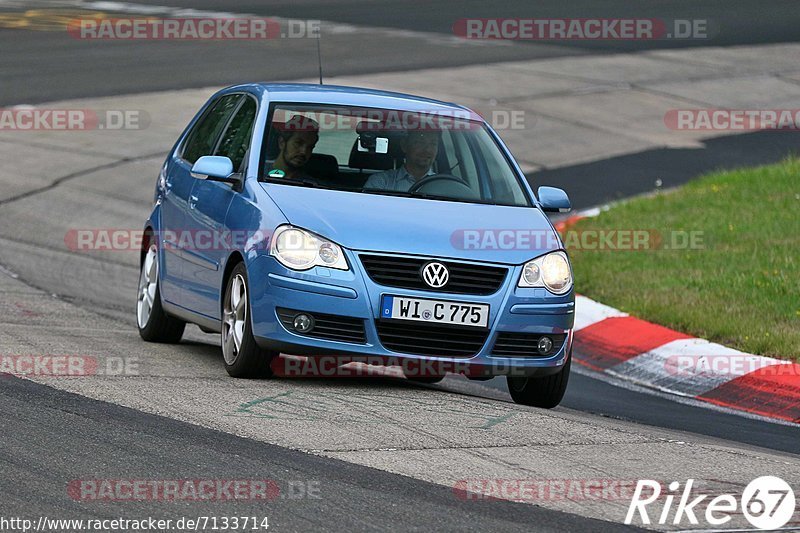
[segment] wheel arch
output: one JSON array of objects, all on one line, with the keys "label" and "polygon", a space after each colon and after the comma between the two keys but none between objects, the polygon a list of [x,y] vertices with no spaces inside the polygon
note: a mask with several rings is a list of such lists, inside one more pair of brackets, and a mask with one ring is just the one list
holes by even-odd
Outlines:
[{"label": "wheel arch", "polygon": [[[234,268],[240,263],[245,263],[244,257],[238,250],[232,252],[228,257],[223,272],[219,295],[219,305],[220,317],[223,317],[223,309],[225,296],[228,280]],[[248,292],[248,298],[249,296],[249,290]]]},{"label": "wheel arch", "polygon": [[139,263],[140,269],[143,263],[151,242],[155,233],[152,224],[147,224],[144,229],[140,249],[140,259]]}]

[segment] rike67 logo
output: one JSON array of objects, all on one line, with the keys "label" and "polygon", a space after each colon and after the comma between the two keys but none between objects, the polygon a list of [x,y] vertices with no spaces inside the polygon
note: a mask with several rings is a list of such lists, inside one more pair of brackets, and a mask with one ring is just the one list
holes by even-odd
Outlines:
[{"label": "rike67 logo", "polygon": [[[704,518],[706,523],[713,526],[721,526],[731,521],[733,515],[742,514],[753,527],[762,530],[774,530],[782,528],[791,520],[795,512],[795,495],[790,485],[780,478],[773,476],[762,476],[750,482],[745,488],[739,501],[733,494],[723,494],[706,501],[710,496],[706,494],[696,495],[692,494],[694,479],[688,479],[682,490],[680,483],[675,481],[668,485],[668,491],[662,495],[663,489],[659,481],[649,480],[638,480],[624,523],[631,524],[635,521],[638,513],[638,521],[645,526],[654,522],[661,525],[672,524],[676,525],[685,524],[684,520],[693,525],[699,525],[698,517]],[[660,505],[659,500],[663,500],[663,506]],[[700,512],[704,506],[704,513]]]}]

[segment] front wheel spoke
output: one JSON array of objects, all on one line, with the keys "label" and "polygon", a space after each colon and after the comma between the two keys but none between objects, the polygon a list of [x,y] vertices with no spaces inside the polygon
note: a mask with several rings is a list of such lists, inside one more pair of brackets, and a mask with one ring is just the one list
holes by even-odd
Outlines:
[{"label": "front wheel spoke", "polygon": [[155,246],[151,246],[146,255],[142,265],[138,287],[137,302],[137,317],[140,328],[146,327],[153,309],[157,289],[158,267],[158,258]]},{"label": "front wheel spoke", "polygon": [[234,351],[232,352],[237,355],[240,351],[240,343],[237,338],[235,334],[232,334],[231,336],[233,340],[233,347]]},{"label": "front wheel spoke", "polygon": [[227,354],[234,355],[235,343],[234,336],[232,331],[224,337],[224,349]]},{"label": "front wheel spoke", "polygon": [[245,299],[242,295],[239,299],[237,306],[235,307],[235,311],[238,318],[243,318],[244,312],[245,303]]},{"label": "front wheel spoke", "polygon": [[247,307],[247,287],[242,275],[237,274],[231,279],[226,296],[222,319],[223,323],[223,350],[227,364],[234,364],[242,348],[244,341]]},{"label": "front wheel spoke", "polygon": [[142,328],[146,326],[151,313],[151,309],[144,301],[140,301],[138,305],[138,312],[139,324]]},{"label": "front wheel spoke", "polygon": [[227,326],[228,330],[228,331],[232,331],[235,320],[233,315],[234,314],[229,311],[225,311],[223,317],[223,321],[226,326]]},{"label": "front wheel spoke", "polygon": [[236,344],[237,352],[241,349],[241,345],[244,333],[244,321],[237,321],[234,326],[234,330],[233,334],[234,340]]},{"label": "front wheel spoke", "polygon": [[147,302],[148,306],[152,307],[155,299],[156,286],[155,282],[146,289],[144,295]]},{"label": "front wheel spoke", "polygon": [[150,251],[147,256],[145,263],[145,271],[147,279],[150,282],[154,281],[156,274],[156,267],[157,263],[155,251]]},{"label": "front wheel spoke", "polygon": [[238,308],[241,300],[241,284],[240,280],[237,276],[233,282],[231,289],[231,307],[234,311]]}]

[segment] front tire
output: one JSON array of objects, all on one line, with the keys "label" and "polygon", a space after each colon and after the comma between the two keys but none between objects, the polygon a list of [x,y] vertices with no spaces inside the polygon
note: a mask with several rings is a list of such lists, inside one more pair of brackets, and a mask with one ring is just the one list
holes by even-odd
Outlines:
[{"label": "front tire", "polygon": [[508,376],[507,381],[509,392],[515,403],[536,407],[550,409],[559,405],[565,393],[569,378],[571,363],[571,353],[566,363],[559,372],[551,375],[539,377],[520,377]]},{"label": "front tire", "polygon": [[142,339],[149,342],[166,343],[178,343],[183,335],[186,323],[167,314],[162,307],[160,294],[159,279],[158,251],[156,245],[151,243],[141,264],[137,303],[137,323],[139,333]]},{"label": "front tire", "polygon": [[273,373],[270,364],[276,353],[262,350],[257,344],[253,336],[250,316],[251,310],[249,299],[249,289],[247,273],[244,263],[239,263],[233,269],[226,284],[226,288],[223,303],[223,313],[221,342],[226,371],[231,377],[248,379],[266,377],[271,377]]}]

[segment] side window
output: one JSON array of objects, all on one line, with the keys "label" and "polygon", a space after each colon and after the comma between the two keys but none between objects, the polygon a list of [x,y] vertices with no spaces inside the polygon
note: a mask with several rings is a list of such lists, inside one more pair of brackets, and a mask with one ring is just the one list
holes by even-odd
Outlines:
[{"label": "side window", "polygon": [[190,133],[184,146],[182,156],[186,160],[192,164],[203,155],[211,155],[222,128],[224,127],[230,114],[236,106],[242,95],[237,94],[223,97],[201,118]]},{"label": "side window", "polygon": [[215,152],[214,155],[229,157],[233,163],[233,167],[236,172],[241,171],[245,156],[248,150],[255,120],[257,107],[256,103],[251,97],[245,97],[243,102],[231,121],[227,129],[223,135]]}]

